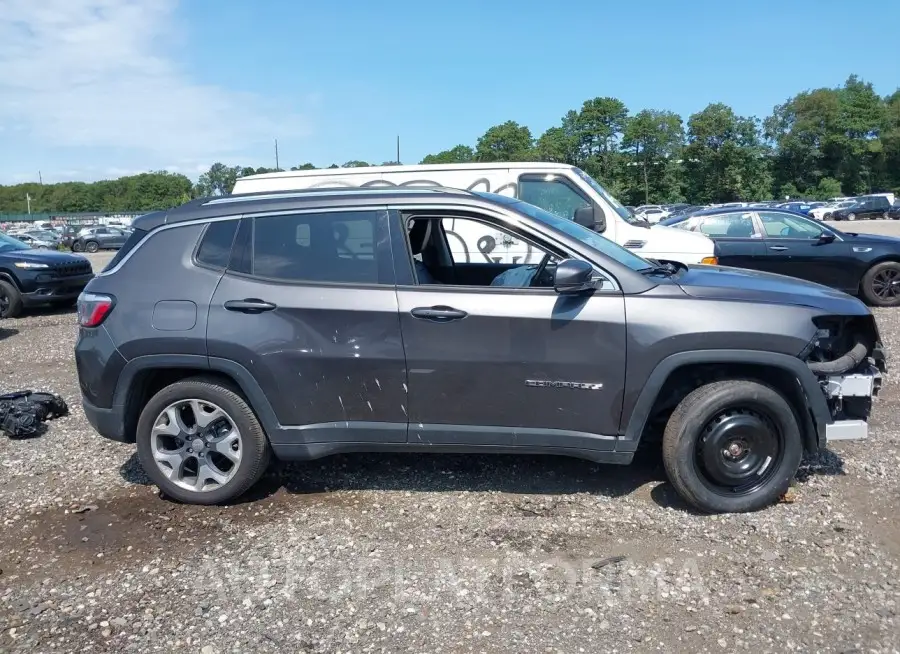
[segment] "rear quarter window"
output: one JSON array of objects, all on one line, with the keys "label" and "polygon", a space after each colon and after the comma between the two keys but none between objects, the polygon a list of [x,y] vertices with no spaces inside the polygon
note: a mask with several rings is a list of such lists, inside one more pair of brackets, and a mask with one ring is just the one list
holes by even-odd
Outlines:
[{"label": "rear quarter window", "polygon": [[216,269],[223,270],[227,267],[231,254],[234,239],[238,224],[238,219],[214,222],[208,225],[204,232],[197,250],[196,259],[198,263]]},{"label": "rear quarter window", "polygon": [[103,270],[105,272],[115,267],[134,248],[148,233],[148,231],[136,228],[115,255],[109,262]]}]

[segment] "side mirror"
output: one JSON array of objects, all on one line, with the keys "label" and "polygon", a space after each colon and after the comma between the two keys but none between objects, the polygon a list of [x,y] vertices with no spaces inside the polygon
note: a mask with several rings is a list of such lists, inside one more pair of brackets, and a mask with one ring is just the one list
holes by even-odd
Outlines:
[{"label": "side mirror", "polygon": [[586,206],[576,209],[574,216],[574,222],[593,230],[599,233],[603,233],[606,229],[606,221],[602,211],[595,210],[594,206]]},{"label": "side mirror", "polygon": [[836,237],[834,233],[828,232],[823,232],[818,239],[818,244],[825,244],[832,243]]},{"label": "side mirror", "polygon": [[575,259],[567,259],[557,264],[554,275],[554,290],[560,294],[577,294],[594,290],[595,286],[592,280],[594,271],[591,265],[584,261]]}]

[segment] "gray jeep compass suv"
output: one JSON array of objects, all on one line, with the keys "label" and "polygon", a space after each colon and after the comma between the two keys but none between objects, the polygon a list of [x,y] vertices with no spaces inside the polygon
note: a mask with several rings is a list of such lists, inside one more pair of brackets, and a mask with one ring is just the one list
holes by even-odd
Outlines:
[{"label": "gray jeep compass suv", "polygon": [[[795,279],[745,270],[645,260],[578,224],[509,197],[448,189],[376,188],[254,194],[202,199],[136,219],[134,233],[105,270],[91,281],[79,300],[78,372],[86,417],[104,437],[136,444],[142,467],[163,492],[181,501],[205,504],[225,502],[245,492],[261,477],[270,458],[312,459],[335,453],[369,451],[544,453],[573,456],[606,463],[629,464],[640,442],[660,449],[670,481],[689,503],[708,512],[750,511],[769,505],[785,492],[804,452],[815,452],[831,438],[863,438],[885,366],[876,322],[865,304],[841,292]],[[467,249],[463,233],[491,234],[495,248],[479,241],[479,252]]]}]

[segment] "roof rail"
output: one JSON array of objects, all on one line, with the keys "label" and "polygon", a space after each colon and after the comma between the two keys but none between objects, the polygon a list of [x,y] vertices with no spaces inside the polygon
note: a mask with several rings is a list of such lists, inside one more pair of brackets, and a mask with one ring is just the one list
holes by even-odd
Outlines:
[{"label": "roof rail", "polygon": [[324,187],[298,190],[266,191],[229,195],[211,198],[201,198],[181,206],[205,206],[264,200],[272,200],[311,197],[318,197],[330,195],[367,194],[375,195],[387,193],[389,194],[441,193],[461,195],[473,195],[470,191],[450,187],[430,186],[405,186],[386,185],[384,186],[352,187]]}]

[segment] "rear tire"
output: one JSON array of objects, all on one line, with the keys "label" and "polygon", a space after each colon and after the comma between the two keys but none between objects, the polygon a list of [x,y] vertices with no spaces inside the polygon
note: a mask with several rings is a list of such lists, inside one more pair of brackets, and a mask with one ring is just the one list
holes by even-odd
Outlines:
[{"label": "rear tire", "polygon": [[893,307],[900,306],[900,262],[892,261],[887,261],[872,266],[865,274],[862,279],[861,286],[862,295],[869,304],[880,307]]},{"label": "rear tire", "polygon": [[669,479],[683,499],[699,510],[710,513],[732,513],[756,511],[775,503],[787,490],[799,466],[803,450],[798,423],[794,411],[782,395],[773,388],[752,380],[729,380],[710,383],[694,390],[681,401],[669,419],[663,438],[663,461]]},{"label": "rear tire", "polygon": [[23,303],[21,294],[14,284],[4,280],[0,280],[0,318],[4,319],[11,318],[16,318],[21,315],[23,307]]},{"label": "rear tire", "polygon": [[[138,457],[145,472],[164,494],[184,503],[207,505],[224,503],[239,497],[252,487],[266,471],[271,455],[268,440],[254,412],[241,395],[218,380],[191,378],[167,386],[152,397],[142,410],[138,423],[136,436]],[[165,417],[184,408],[196,418],[196,411],[190,406],[217,409],[222,416],[211,421],[206,429],[197,426],[198,419],[192,427],[184,417],[175,426],[181,436],[168,436],[166,430],[172,423]],[[220,456],[214,443],[218,437],[229,433],[229,445],[235,445],[230,458]],[[223,421],[231,424],[224,433],[214,428]],[[201,479],[200,466],[211,476]],[[206,488],[206,481],[216,481],[214,488]],[[196,447],[204,440],[209,441],[200,448]],[[172,459],[171,454],[178,452],[178,456]],[[204,414],[209,418],[216,412]]]}]

